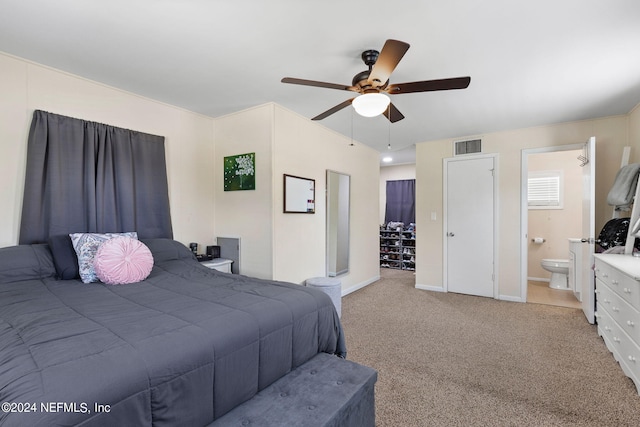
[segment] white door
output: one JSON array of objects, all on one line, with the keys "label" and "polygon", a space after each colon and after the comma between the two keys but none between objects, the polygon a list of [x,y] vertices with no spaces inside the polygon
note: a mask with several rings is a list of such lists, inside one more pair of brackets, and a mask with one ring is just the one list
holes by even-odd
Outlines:
[{"label": "white door", "polygon": [[447,291],[489,297],[494,297],[494,211],[495,204],[494,183],[495,158],[491,157],[445,159],[445,210],[445,255],[445,282]]},{"label": "white door", "polygon": [[583,187],[582,226],[582,234],[584,245],[582,252],[581,269],[582,267],[581,284],[576,284],[576,286],[581,286],[581,299],[583,311],[589,323],[594,324],[595,287],[594,282],[594,275],[592,270],[593,260],[593,256],[595,249],[595,145],[596,141],[595,137],[591,137],[585,144],[585,153],[583,154],[589,162],[583,166]]}]

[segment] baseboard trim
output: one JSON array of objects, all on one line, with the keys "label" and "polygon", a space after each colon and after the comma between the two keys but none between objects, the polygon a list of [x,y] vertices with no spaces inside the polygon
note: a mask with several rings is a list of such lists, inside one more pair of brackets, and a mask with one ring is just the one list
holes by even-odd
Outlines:
[{"label": "baseboard trim", "polygon": [[341,296],[343,297],[349,294],[365,287],[379,280],[380,280],[380,275],[378,275],[365,281],[350,287],[347,289],[343,289],[342,292]]},{"label": "baseboard trim", "polygon": [[501,300],[511,302],[518,302],[522,303],[525,302],[521,297],[517,297],[504,295],[499,295],[498,299]]},{"label": "baseboard trim", "polygon": [[550,279],[548,278],[529,277],[528,278],[527,276],[527,281],[545,282],[548,283],[550,282]]},{"label": "baseboard trim", "polygon": [[[415,287],[417,289],[438,292],[446,292],[443,287],[436,286],[432,285],[426,285],[416,284]],[[504,295],[500,295],[496,298],[499,300],[502,300],[510,302],[525,302],[521,297],[517,297]]]},{"label": "baseboard trim", "polygon": [[416,284],[415,287],[416,289],[432,291],[439,292],[445,292],[444,288],[441,286],[428,285]]}]

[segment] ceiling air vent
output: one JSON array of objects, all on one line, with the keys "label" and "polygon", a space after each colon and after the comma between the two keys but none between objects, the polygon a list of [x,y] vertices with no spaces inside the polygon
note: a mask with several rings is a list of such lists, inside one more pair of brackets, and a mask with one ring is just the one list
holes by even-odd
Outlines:
[{"label": "ceiling air vent", "polygon": [[468,154],[481,153],[481,139],[473,139],[475,140],[459,141],[454,141],[454,155],[463,155]]}]

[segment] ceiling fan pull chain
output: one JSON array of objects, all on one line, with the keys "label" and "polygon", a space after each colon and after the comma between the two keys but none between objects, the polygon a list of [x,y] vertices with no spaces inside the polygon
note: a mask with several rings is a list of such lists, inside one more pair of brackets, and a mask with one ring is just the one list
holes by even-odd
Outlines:
[{"label": "ceiling fan pull chain", "polygon": [[388,150],[391,150],[391,143],[390,145],[391,137],[391,104],[389,104],[387,108],[387,116],[389,120],[387,120],[388,124]]}]

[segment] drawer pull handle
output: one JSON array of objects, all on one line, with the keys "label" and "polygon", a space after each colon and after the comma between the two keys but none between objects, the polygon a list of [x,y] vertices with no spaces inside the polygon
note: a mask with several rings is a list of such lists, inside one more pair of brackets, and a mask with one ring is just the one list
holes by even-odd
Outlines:
[{"label": "drawer pull handle", "polygon": [[618,285],[620,283],[616,280],[612,279],[611,283],[614,285]]},{"label": "drawer pull handle", "polygon": [[608,276],[608,274],[607,273],[603,273],[602,276],[602,277],[607,278]]},{"label": "drawer pull handle", "polygon": [[612,309],[612,311],[617,312],[621,311],[620,310],[620,308],[613,306]]},{"label": "drawer pull handle", "polygon": [[634,322],[629,320],[628,322],[627,320],[627,325],[632,327],[636,324]]},{"label": "drawer pull handle", "polygon": [[634,356],[630,355],[629,357],[628,355],[628,360],[635,363],[636,362],[636,358]]},{"label": "drawer pull handle", "polygon": [[623,291],[626,293],[631,293],[631,289],[629,288],[625,288],[627,287],[623,288]]},{"label": "drawer pull handle", "polygon": [[607,326],[606,325],[604,329],[608,332],[611,331],[611,327]]},{"label": "drawer pull handle", "polygon": [[620,338],[616,337],[613,337],[614,342],[619,343],[621,342]]},{"label": "drawer pull handle", "polygon": [[611,301],[605,298],[603,301],[604,303],[609,304]]}]

